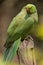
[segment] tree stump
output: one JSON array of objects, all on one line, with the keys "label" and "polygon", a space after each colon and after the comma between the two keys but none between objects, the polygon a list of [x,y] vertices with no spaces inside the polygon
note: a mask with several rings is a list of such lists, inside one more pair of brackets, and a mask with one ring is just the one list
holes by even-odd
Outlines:
[{"label": "tree stump", "polygon": [[18,59],[19,65],[36,65],[36,62],[34,49],[34,42],[32,38],[28,38],[30,39],[24,39],[23,43],[22,41],[18,49],[17,53],[17,57],[15,57],[16,61],[18,56]]}]

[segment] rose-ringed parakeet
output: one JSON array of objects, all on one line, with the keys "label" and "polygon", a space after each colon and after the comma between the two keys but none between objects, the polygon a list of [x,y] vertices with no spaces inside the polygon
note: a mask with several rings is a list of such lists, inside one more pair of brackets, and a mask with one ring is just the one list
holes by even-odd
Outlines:
[{"label": "rose-ringed parakeet", "polygon": [[38,17],[37,10],[35,6],[36,5],[31,4],[27,4],[27,5],[23,7],[19,13],[14,17],[9,26],[7,32],[8,36],[7,34],[7,39],[5,45],[4,45],[6,49],[5,48],[4,57],[5,62],[7,59],[7,61],[11,61],[15,55],[20,43],[21,43],[21,39],[22,40],[28,36],[32,31],[32,30],[34,27],[34,26],[38,21]]}]

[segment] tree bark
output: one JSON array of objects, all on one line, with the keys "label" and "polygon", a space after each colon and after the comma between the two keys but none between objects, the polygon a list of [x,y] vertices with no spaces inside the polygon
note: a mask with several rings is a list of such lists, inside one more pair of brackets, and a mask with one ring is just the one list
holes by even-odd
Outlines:
[{"label": "tree bark", "polygon": [[22,41],[18,49],[17,54],[16,60],[17,60],[18,57],[18,59],[19,65],[36,65],[35,53],[34,46],[34,42],[32,38],[28,39],[24,39],[23,43]]}]

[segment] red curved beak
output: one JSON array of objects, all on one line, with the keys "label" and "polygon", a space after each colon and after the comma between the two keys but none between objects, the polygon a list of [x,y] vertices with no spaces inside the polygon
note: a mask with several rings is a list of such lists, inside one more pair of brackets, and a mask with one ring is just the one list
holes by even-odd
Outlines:
[{"label": "red curved beak", "polygon": [[30,9],[28,8],[26,8],[27,13],[30,13]]}]

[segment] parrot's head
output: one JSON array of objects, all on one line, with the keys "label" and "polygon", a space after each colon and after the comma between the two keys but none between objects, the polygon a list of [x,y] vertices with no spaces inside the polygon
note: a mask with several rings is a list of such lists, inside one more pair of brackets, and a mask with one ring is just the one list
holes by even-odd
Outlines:
[{"label": "parrot's head", "polygon": [[27,4],[25,7],[25,8],[28,14],[29,12],[31,14],[36,12],[37,10],[35,6],[36,5],[31,4]]},{"label": "parrot's head", "polygon": [[34,18],[34,19],[36,22],[37,24],[38,20],[38,15],[37,10],[35,5],[31,4],[27,4],[25,7],[25,9],[28,15],[29,15]]}]

